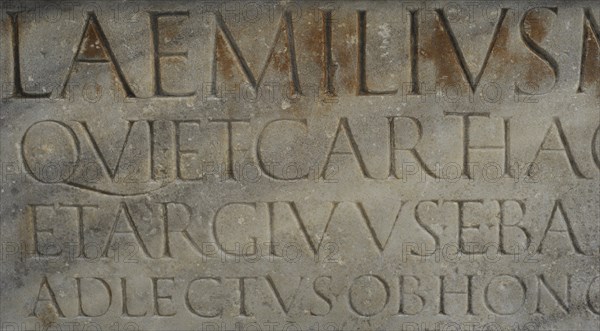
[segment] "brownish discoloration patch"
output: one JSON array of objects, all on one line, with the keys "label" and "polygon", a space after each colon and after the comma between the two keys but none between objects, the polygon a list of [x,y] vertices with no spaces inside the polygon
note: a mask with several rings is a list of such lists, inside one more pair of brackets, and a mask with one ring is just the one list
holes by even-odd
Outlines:
[{"label": "brownish discoloration patch", "polygon": [[[518,85],[529,92],[536,93],[543,84],[543,81],[552,77],[552,70],[548,65],[532,52],[522,54],[511,51],[509,43],[511,34],[508,24],[504,22],[499,29],[496,41],[491,51],[489,67],[485,70],[496,67],[496,76],[498,80],[510,79],[512,71],[506,70],[506,68],[519,68],[523,80]],[[426,39],[420,51],[421,58],[432,61],[437,70],[437,82],[443,86],[469,86],[462,73],[462,69],[454,52],[450,39],[438,18],[436,18],[437,22],[434,28],[430,39]],[[540,28],[544,23],[540,23],[534,32],[537,38],[543,39],[547,33],[546,28]],[[492,65],[493,61],[497,65]],[[538,18],[541,22],[543,19]]]},{"label": "brownish discoloration patch", "polygon": [[525,32],[533,41],[537,43],[541,43],[548,34],[548,28],[549,22],[543,14],[536,10],[534,10],[527,14],[523,21],[524,25]]},{"label": "brownish discoloration patch", "polygon": [[445,86],[453,86],[466,85],[467,83],[463,77],[461,68],[448,35],[446,31],[445,31],[439,18],[436,16],[436,23],[433,29],[433,33],[431,38],[425,41],[423,47],[420,52],[420,56],[424,59],[429,60],[433,63],[436,68],[437,74],[437,82]]},{"label": "brownish discoloration patch", "polygon": [[307,50],[309,51],[310,56],[313,61],[321,66],[323,65],[323,50],[324,46],[323,23],[319,24],[314,22],[307,26],[306,34],[303,34],[303,41]]},{"label": "brownish discoloration patch", "polygon": [[[552,76],[552,70],[546,63],[541,60],[536,56],[530,56],[525,61],[527,69],[524,78],[527,85],[533,88],[540,88],[543,80],[548,78]],[[534,93],[538,91],[536,91],[529,91]]]},{"label": "brownish discoloration patch", "polygon": [[347,92],[354,94],[358,94],[358,74],[356,69],[352,70],[351,71],[352,67],[348,67],[347,62],[348,61],[343,61],[346,63],[342,64],[340,62],[340,67],[345,68],[349,71],[344,74],[340,76],[341,84]]},{"label": "brownish discoloration patch", "polygon": [[587,54],[584,54],[584,62],[580,65],[582,65],[582,88],[584,89],[593,85],[596,85],[597,93],[600,97],[600,45],[598,41],[594,38],[593,31],[587,23],[585,27],[587,37],[584,42],[586,46]]},{"label": "brownish discoloration patch", "polygon": [[[358,89],[357,59],[358,45],[355,43],[348,43],[347,40],[356,40],[358,37],[357,28],[356,24],[347,22],[347,23],[334,26],[338,28],[341,41],[344,42],[343,47],[334,47],[334,61],[337,66],[340,77],[340,82],[344,89],[350,93],[357,93]],[[340,49],[336,54],[336,49]]]},{"label": "brownish discoloration patch", "polygon": [[[525,83],[530,89],[540,89],[544,81],[552,76],[552,69],[543,61],[538,57],[531,53],[529,56],[516,58],[516,62],[526,66],[524,77]],[[531,40],[537,44],[540,44],[545,39],[549,32],[549,27],[550,21],[542,11],[534,10],[527,14],[523,21],[522,32],[532,39]],[[533,90],[529,92],[535,93],[540,91]]]},{"label": "brownish discoloration patch", "polygon": [[[525,90],[535,93],[536,91],[532,90],[535,86],[539,87],[542,80],[549,77],[552,73],[550,68],[534,54],[530,52],[527,54],[519,54],[510,51],[509,43],[510,37],[510,30],[506,21],[499,29],[496,44],[492,51],[490,59],[501,64],[498,74],[500,77],[505,76],[506,79],[510,79],[510,71],[502,71],[507,67],[513,68],[514,66],[523,67],[525,84],[518,84]],[[505,78],[498,78],[502,80]]]},{"label": "brownish discoloration patch", "polygon": [[276,69],[280,72],[288,72],[290,68],[289,46],[286,38],[284,43],[285,47],[284,49],[280,48],[273,53],[273,61]]},{"label": "brownish discoloration patch", "polygon": [[41,309],[40,314],[38,317],[44,328],[45,329],[46,329],[55,324],[58,318],[57,314],[54,310],[54,309],[49,306],[51,305],[47,305]]},{"label": "brownish discoloration patch", "polygon": [[309,55],[309,59],[316,64],[321,72],[321,78],[319,84],[319,91],[314,91],[319,94],[325,87],[325,81],[326,83],[324,64],[325,64],[324,53],[325,36],[324,35],[324,24],[321,17],[317,23],[316,21],[311,22],[300,36],[301,40],[301,50],[307,50]]},{"label": "brownish discoloration patch", "polygon": [[341,83],[344,88],[349,92],[353,94],[357,94],[358,92],[358,88],[357,79],[352,77],[350,74],[346,74],[348,75],[343,75],[341,78]]},{"label": "brownish discoloration patch", "polygon": [[176,24],[170,23],[172,24],[162,24],[160,28],[161,37],[162,41],[166,41],[166,42],[177,39],[179,35],[179,26]]},{"label": "brownish discoloration patch", "polygon": [[513,55],[509,51],[509,42],[510,32],[507,24],[505,22],[499,29],[496,41],[496,45],[492,50],[491,59],[500,59],[504,62],[506,61],[510,61]]},{"label": "brownish discoloration patch", "polygon": [[81,53],[85,58],[92,59],[107,59],[107,55],[105,51],[103,43],[100,39],[99,34],[94,25],[90,24],[87,29],[82,47]]},{"label": "brownish discoloration patch", "polygon": [[217,33],[216,38],[216,55],[218,64],[218,68],[224,76],[228,80],[233,78],[233,69],[235,65],[232,59],[225,41],[221,35]]}]

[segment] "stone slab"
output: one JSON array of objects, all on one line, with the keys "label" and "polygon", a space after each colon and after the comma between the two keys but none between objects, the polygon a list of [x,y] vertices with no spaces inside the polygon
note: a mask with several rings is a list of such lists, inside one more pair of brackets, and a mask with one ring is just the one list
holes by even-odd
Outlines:
[{"label": "stone slab", "polygon": [[209,2],[205,1],[3,1],[0,19],[1,130],[0,253],[0,330],[596,330],[600,329],[600,3],[593,1],[280,1]]}]

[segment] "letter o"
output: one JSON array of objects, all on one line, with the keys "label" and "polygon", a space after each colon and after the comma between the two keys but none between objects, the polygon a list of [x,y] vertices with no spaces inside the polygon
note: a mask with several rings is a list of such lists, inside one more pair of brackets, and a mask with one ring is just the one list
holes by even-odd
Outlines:
[{"label": "letter o", "polygon": [[[380,277],[375,275],[363,275],[354,279],[349,290],[349,301],[351,309],[360,316],[365,317],[369,317],[374,316],[381,312],[387,305],[389,301],[390,293],[389,285]],[[358,293],[360,288],[362,293]],[[365,291],[365,289],[369,289],[371,291]]]},{"label": "letter o", "polygon": [[[499,315],[512,315],[519,311],[525,303],[526,293],[526,288],[523,282],[515,276],[507,275],[499,275],[490,280],[485,289],[484,296],[486,306],[493,312]],[[492,293],[498,300],[489,300]],[[514,300],[518,298],[517,303],[516,305]]]}]

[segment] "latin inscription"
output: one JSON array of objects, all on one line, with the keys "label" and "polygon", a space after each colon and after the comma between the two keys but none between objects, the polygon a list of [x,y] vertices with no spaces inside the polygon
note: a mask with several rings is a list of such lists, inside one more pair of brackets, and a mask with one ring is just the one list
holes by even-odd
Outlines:
[{"label": "latin inscription", "polygon": [[[295,30],[293,12],[284,9],[277,23],[273,24],[275,32],[262,65],[251,65],[240,43],[250,36],[235,36],[226,20],[219,11],[211,13],[213,34],[193,37],[206,38],[212,49],[206,58],[193,59],[188,45],[181,43],[176,50],[161,42],[182,36],[164,37],[185,22],[190,27],[193,11],[149,11],[143,14],[149,23],[144,28],[152,39],[145,49],[139,49],[152,61],[150,85],[133,87],[129,80],[138,81],[135,68],[124,69],[116,55],[96,13],[92,11],[86,13],[80,37],[71,41],[75,50],[71,64],[63,68],[67,77],[60,82],[34,81],[27,84],[23,83],[23,71],[30,71],[45,63],[36,63],[24,57],[21,43],[26,42],[21,32],[26,11],[6,11],[11,43],[9,53],[12,63],[10,78],[11,91],[4,98],[67,98],[73,75],[82,64],[101,68],[113,75],[115,93],[120,91],[125,98],[182,98],[219,99],[228,94],[227,88],[243,86],[248,89],[245,93],[255,96],[261,87],[265,90],[273,89],[272,82],[265,82],[269,70],[280,71],[279,77],[289,86],[277,86],[286,97],[294,98],[312,96],[336,97],[343,89],[345,95],[359,96],[400,95],[416,98],[428,94],[428,89],[456,89],[473,94],[485,93],[484,89],[503,90],[523,99],[528,95],[544,95],[570,85],[570,93],[589,93],[597,85],[598,75],[596,58],[600,48],[600,30],[592,7],[579,8],[578,19],[581,23],[577,32],[583,39],[576,50],[581,56],[576,64],[577,68],[564,68],[550,51],[542,46],[550,23],[539,18],[549,16],[552,21],[559,20],[559,7],[543,7],[531,8],[523,12],[509,8],[498,9],[495,25],[482,61],[475,64],[468,63],[464,48],[471,46],[460,42],[444,7],[425,11],[405,8],[400,14],[411,19],[400,20],[404,26],[397,28],[403,32],[391,37],[410,41],[401,57],[408,59],[400,69],[410,75],[397,72],[392,75],[406,78],[385,89],[377,89],[369,86],[369,67],[376,66],[382,68],[382,64],[369,65],[368,52],[368,34],[369,16],[378,24],[377,13],[370,14],[364,10],[356,10],[353,16],[345,12],[343,25],[352,25],[355,31],[343,35],[333,28],[333,10],[318,9],[309,22],[321,28],[303,34],[299,43]],[[173,60],[179,67],[190,61],[202,62],[205,73],[195,73],[199,77],[207,77],[206,81],[200,80],[200,88],[174,91],[166,86],[174,83],[165,81],[175,73],[165,72]],[[490,70],[518,68],[523,65],[525,70],[539,70],[541,75],[500,85],[498,81],[487,81],[483,91],[481,85]],[[299,72],[308,71],[299,59],[299,53],[306,54],[312,52],[317,54],[312,58],[321,73],[305,77]],[[334,38],[356,45],[352,56],[334,47]],[[51,86],[55,83],[59,84],[58,93],[29,90],[26,85]],[[430,62],[438,66],[434,76],[424,79],[424,62]],[[520,35],[518,51],[509,48],[507,37],[514,34]],[[575,69],[577,73],[572,78],[559,84],[561,72]],[[338,86],[336,76],[343,73],[345,89]],[[355,58],[355,63],[346,63],[349,59],[334,59],[335,55]],[[434,46],[423,42],[422,38],[429,38],[436,42]],[[446,70],[438,67],[445,60],[449,60]],[[311,42],[323,46],[311,50]],[[31,67],[23,67],[25,61]],[[514,63],[522,58],[523,63]]]},{"label": "latin inscription", "polygon": [[1,4],[1,119],[0,330],[420,330],[596,330],[600,313],[600,185],[600,7],[589,1],[526,4],[477,2],[450,4],[425,1],[289,3],[177,1],[116,4],[83,2],[79,4]]}]

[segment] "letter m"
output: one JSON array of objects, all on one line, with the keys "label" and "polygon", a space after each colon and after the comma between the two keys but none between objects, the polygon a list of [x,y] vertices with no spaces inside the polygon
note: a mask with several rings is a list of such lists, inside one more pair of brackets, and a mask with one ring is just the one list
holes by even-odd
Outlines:
[{"label": "letter m", "polygon": [[[286,11],[281,17],[277,31],[266,61],[258,76],[253,73],[243,55],[230,30],[223,19],[221,13],[215,13],[216,25],[212,75],[211,94],[215,97],[217,90],[217,74],[219,58],[218,57],[218,51],[227,49],[233,57],[246,81],[253,89],[256,92],[260,86],[269,63],[273,62],[275,48],[281,36],[283,29],[286,33],[286,45],[289,64],[288,66],[290,75],[290,87],[293,95],[301,95],[301,91],[298,73],[295,49],[292,19],[291,13]],[[220,47],[220,41],[225,47]]]}]

